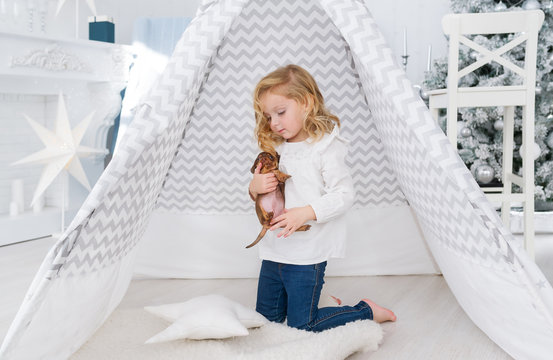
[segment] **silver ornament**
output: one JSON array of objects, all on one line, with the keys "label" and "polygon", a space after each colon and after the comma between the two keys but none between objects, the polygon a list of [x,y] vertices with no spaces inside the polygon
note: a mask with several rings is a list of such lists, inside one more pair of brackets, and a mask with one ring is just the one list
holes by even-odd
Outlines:
[{"label": "silver ornament", "polygon": [[477,167],[475,173],[475,177],[477,181],[478,182],[482,184],[487,184],[491,182],[493,180],[494,176],[494,171],[493,169],[490,165],[484,164]]},{"label": "silver ornament", "polygon": [[553,149],[553,131],[551,132],[550,132],[548,136],[546,138],[545,142],[549,148]]},{"label": "silver ornament", "polygon": [[473,150],[469,149],[459,149],[458,153],[462,160],[466,163],[470,160],[474,159],[475,155]]},{"label": "silver ornament", "polygon": [[465,126],[460,131],[460,135],[463,137],[467,138],[471,136],[472,134],[472,133],[471,129]]},{"label": "silver ornament", "polygon": [[[533,157],[533,160],[536,160],[541,154],[541,149],[539,145],[535,142],[534,142],[531,149]],[[519,149],[519,154],[523,159],[525,155],[524,148],[523,144],[522,143]]]},{"label": "silver ornament", "polygon": [[503,120],[499,119],[494,122],[494,129],[497,131],[502,131],[504,127],[504,123]]},{"label": "silver ornament", "polygon": [[427,92],[422,87],[419,91],[419,94],[422,100],[423,99],[425,101],[429,100],[429,96]]},{"label": "silver ornament", "polygon": [[541,4],[536,0],[527,0],[522,4],[522,8],[525,10],[536,10],[541,8]]},{"label": "silver ornament", "polygon": [[502,11],[508,8],[507,7],[501,0],[499,3],[495,5],[494,10],[497,11]]},{"label": "silver ornament", "polygon": [[[473,71],[465,76],[464,77],[464,81],[469,87],[474,86],[478,84],[478,78],[476,74],[475,75]],[[478,54],[477,53],[476,59],[478,58]]]},{"label": "silver ornament", "polygon": [[535,94],[537,95],[541,95],[542,91],[541,84],[538,82],[537,81],[535,88]]},{"label": "silver ornament", "polygon": [[[465,128],[466,124],[466,122],[457,120],[457,136],[458,138],[461,137],[461,133],[464,128]],[[447,121],[447,115],[446,117],[446,123]]]}]

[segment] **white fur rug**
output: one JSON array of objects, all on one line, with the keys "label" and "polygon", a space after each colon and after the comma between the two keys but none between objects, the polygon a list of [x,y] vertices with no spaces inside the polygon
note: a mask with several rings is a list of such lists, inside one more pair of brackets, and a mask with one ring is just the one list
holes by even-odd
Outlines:
[{"label": "white fur rug", "polygon": [[370,320],[359,321],[319,333],[313,333],[292,328],[282,324],[270,323],[258,329],[251,329],[248,336],[219,340],[184,340],[153,344],[143,344],[147,339],[171,324],[141,309],[132,309],[128,310],[116,310],[112,315],[90,340],[70,358],[74,360],[107,359],[180,359],[239,359],[243,360],[266,359],[308,359],[329,360],[344,359],[357,351],[376,351],[383,335],[380,325]]}]

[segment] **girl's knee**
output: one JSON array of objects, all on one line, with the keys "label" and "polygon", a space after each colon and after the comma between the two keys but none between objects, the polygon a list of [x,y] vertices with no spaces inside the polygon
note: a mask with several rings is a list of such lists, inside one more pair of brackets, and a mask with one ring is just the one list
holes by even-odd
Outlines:
[{"label": "girl's knee", "polygon": [[286,317],[283,315],[264,315],[269,321],[278,323],[282,323],[285,321]]},{"label": "girl's knee", "polygon": [[315,332],[315,331],[309,322],[304,321],[300,321],[288,318],[288,320],[287,325],[294,328],[301,330],[303,330]]},{"label": "girl's knee", "polygon": [[272,322],[281,323],[283,323],[286,318],[286,315],[281,313],[276,313],[273,311],[266,311],[262,308],[260,307],[256,307],[256,311],[262,315],[268,320]]}]

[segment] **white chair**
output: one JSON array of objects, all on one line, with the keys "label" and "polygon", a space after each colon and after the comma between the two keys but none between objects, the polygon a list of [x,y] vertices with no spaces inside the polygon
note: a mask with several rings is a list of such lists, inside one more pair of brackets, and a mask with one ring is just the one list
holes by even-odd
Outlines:
[{"label": "white chair", "polygon": [[[447,14],[442,21],[444,33],[449,36],[449,59],[447,89],[429,91],[429,107],[436,120],[440,108],[447,108],[447,136],[457,150],[457,119],[458,107],[504,107],[503,150],[502,175],[503,187],[483,188],[491,202],[501,202],[502,220],[508,229],[510,225],[509,219],[511,202],[522,202],[524,206],[524,245],[529,255],[534,259],[534,158],[533,154],[534,136],[534,120],[537,40],[538,32],[544,20],[544,13],[540,10],[527,11],[467,14]],[[459,79],[491,61],[496,62],[519,75],[523,81],[522,85],[493,87],[458,87]],[[523,177],[513,174],[514,114],[515,106],[521,106],[523,110],[523,123],[522,158]],[[513,33],[517,36],[503,46],[493,51],[485,48],[469,39],[465,35],[484,34],[504,34]],[[458,69],[459,51],[460,42],[481,54],[480,58],[470,65],[462,69]],[[525,42],[525,54],[524,69],[500,56]],[[514,194],[511,190],[513,183],[521,187],[523,192]]]}]

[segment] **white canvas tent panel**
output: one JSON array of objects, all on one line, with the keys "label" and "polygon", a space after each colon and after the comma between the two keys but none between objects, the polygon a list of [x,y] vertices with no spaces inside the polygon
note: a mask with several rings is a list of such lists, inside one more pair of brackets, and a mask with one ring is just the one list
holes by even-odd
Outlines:
[{"label": "white canvas tent panel", "polygon": [[[161,278],[250,278],[259,276],[260,261],[256,250],[243,248],[259,233],[260,225],[255,215],[197,215],[153,212],[138,251],[135,269],[135,276]],[[366,209],[353,209],[347,215],[348,232],[347,255],[345,259],[332,259],[326,275],[333,276],[420,274],[440,273],[422,238],[422,234],[410,208],[406,206]]]},{"label": "white canvas tent panel", "polygon": [[[386,157],[401,190],[417,218],[426,242],[456,298],[473,321],[500,346],[516,358],[546,359],[552,354],[553,322],[553,290],[536,266],[516,244],[511,234],[507,231],[469,173],[412,89],[402,70],[398,66],[362,1],[314,1],[305,2],[338,30],[351,56],[351,67],[358,75],[359,92],[367,97],[366,103]],[[239,22],[249,8],[272,2],[227,0],[206,3],[185,32],[162,76],[137,114],[118,151],[69,228],[45,259],[3,344],[0,355],[7,359],[50,358],[67,358],[97,329],[119,303],[131,279],[138,245],[142,239],[152,213],[161,216],[161,197],[187,123],[196,104],[207,74],[217,63],[217,52],[235,21]],[[300,2],[285,2],[291,15]],[[251,11],[249,20],[257,14]]]}]

